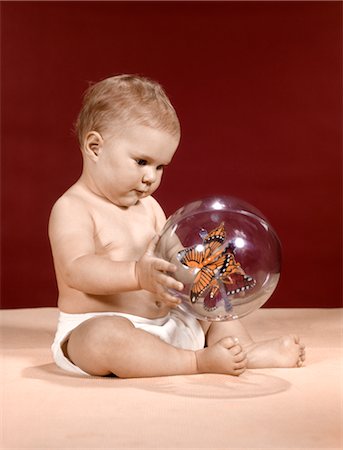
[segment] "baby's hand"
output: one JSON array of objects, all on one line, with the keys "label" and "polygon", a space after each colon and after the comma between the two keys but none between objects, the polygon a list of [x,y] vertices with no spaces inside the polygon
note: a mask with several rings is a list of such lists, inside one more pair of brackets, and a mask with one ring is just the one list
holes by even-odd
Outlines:
[{"label": "baby's hand", "polygon": [[175,273],[177,269],[175,265],[153,255],[158,240],[158,236],[151,241],[145,253],[136,263],[136,275],[138,282],[140,288],[147,290],[158,295],[161,300],[170,307],[177,307],[182,302],[178,298],[173,296],[168,292],[168,288],[180,291],[183,289],[183,284],[170,276],[166,273]]}]

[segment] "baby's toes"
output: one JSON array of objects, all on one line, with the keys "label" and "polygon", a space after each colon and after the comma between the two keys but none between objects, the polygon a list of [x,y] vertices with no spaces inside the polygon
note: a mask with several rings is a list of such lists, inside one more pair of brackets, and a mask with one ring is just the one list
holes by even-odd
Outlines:
[{"label": "baby's toes", "polygon": [[238,353],[234,355],[234,359],[233,357],[235,363],[240,363],[245,360],[246,360],[247,356],[245,352],[241,349],[242,350],[238,352]]},{"label": "baby's toes", "polygon": [[304,365],[305,357],[305,347],[302,345],[300,345],[299,348],[299,355],[297,363],[296,362],[297,367],[302,367]]},{"label": "baby's toes", "polygon": [[247,358],[245,357],[240,361],[235,362],[235,369],[241,369],[246,368],[247,364]]},{"label": "baby's toes", "polygon": [[234,374],[238,376],[244,372],[246,370],[247,366],[247,360],[245,357],[244,359],[240,361],[235,363],[234,366]]},{"label": "baby's toes", "polygon": [[244,368],[238,369],[234,369],[233,371],[233,375],[235,376],[239,376],[243,373],[245,372],[246,368],[245,366]]},{"label": "baby's toes", "polygon": [[304,364],[304,360],[303,360],[300,358],[299,358],[296,364],[297,367],[302,367]]},{"label": "baby's toes", "polygon": [[240,344],[237,344],[230,348],[231,355],[232,354],[235,358],[237,357],[243,353],[243,350]]},{"label": "baby's toes", "polygon": [[238,376],[243,373],[246,369],[247,365],[247,357],[245,352],[241,349],[234,357],[233,359],[234,361],[234,374]]},{"label": "baby's toes", "polygon": [[298,362],[298,365],[302,366],[303,365],[306,358],[305,349],[305,348],[306,347],[302,346],[301,345],[300,350]]},{"label": "baby's toes", "polygon": [[300,346],[300,339],[298,335],[294,334],[289,334],[282,337],[286,340],[284,341],[288,341],[289,345],[291,345],[296,344]]}]

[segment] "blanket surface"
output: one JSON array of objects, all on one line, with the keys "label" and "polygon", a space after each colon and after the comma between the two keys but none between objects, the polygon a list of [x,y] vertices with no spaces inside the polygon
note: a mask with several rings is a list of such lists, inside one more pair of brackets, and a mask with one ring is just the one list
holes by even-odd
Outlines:
[{"label": "blanket surface", "polygon": [[212,374],[135,379],[102,378],[74,376],[63,372],[53,364],[50,351],[58,316],[57,308],[1,310],[1,407],[2,411],[1,448],[6,449],[180,449],[184,448],[209,449],[338,449],[343,447],[342,434],[342,309],[261,309],[242,320],[255,340],[263,340],[290,333],[299,334],[306,347],[307,360],[305,367],[294,369],[271,369],[247,370],[240,378]]}]

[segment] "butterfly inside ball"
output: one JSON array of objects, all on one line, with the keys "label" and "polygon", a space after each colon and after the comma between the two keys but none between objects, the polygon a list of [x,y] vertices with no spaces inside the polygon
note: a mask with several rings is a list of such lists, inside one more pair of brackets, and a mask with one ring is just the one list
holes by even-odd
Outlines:
[{"label": "butterfly inside ball", "polygon": [[237,262],[234,255],[235,247],[231,242],[223,249],[221,249],[225,241],[226,235],[224,221],[220,225],[208,233],[204,232],[200,234],[203,240],[202,243],[184,249],[178,252],[178,259],[185,267],[197,270],[193,282],[190,294],[190,301],[195,304],[200,296],[205,295],[204,304],[204,308],[209,311],[217,308],[217,304],[223,297],[226,309],[233,307],[228,301],[227,296],[234,295],[249,289],[255,286],[256,282],[253,278],[245,273],[239,262]]}]

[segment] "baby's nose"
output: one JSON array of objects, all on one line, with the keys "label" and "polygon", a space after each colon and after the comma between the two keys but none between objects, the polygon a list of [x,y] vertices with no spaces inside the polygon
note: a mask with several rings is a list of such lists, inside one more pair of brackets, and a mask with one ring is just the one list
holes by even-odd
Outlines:
[{"label": "baby's nose", "polygon": [[156,179],[157,176],[156,171],[157,170],[152,167],[146,167],[143,178],[143,182],[146,183],[152,184]]}]

